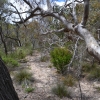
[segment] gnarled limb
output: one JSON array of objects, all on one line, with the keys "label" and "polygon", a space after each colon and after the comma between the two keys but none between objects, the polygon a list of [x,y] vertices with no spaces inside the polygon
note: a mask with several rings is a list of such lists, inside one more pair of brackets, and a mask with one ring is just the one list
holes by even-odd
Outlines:
[{"label": "gnarled limb", "polygon": [[[83,18],[81,22],[81,24],[77,24],[76,26],[72,23],[69,22],[64,16],[60,15],[57,13],[50,12],[48,11],[44,11],[42,8],[38,7],[33,10],[27,18],[22,21],[22,20],[19,22],[16,23],[20,23],[20,24],[25,22],[31,18],[36,16],[39,15],[43,17],[51,16],[54,17],[59,20],[63,23],[64,27],[65,28],[69,31],[71,31],[80,36],[83,38],[86,44],[87,48],[87,50],[89,53],[100,61],[100,47],[95,39],[91,34],[91,32],[89,32],[86,28],[82,27],[85,26],[88,18],[89,12],[89,0],[84,0],[84,11]],[[74,12],[74,9],[73,10]]]}]

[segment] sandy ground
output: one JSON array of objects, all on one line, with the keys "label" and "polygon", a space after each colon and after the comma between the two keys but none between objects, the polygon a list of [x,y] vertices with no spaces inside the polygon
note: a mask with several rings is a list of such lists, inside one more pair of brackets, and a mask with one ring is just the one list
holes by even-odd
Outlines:
[{"label": "sandy ground", "polygon": [[[25,67],[23,68],[29,68],[29,70],[33,75],[34,80],[32,84],[32,87],[36,89],[31,93],[27,93],[23,90],[22,86],[17,84],[17,83],[14,82],[14,84],[16,91],[17,92],[20,99],[21,100],[80,100],[82,99],[78,97],[80,97],[80,92],[79,85],[77,85],[73,87],[69,87],[69,91],[71,92],[72,99],[71,98],[67,98],[67,97],[61,99],[53,94],[51,91],[52,89],[52,87],[56,86],[56,84],[60,82],[59,79],[59,75],[57,73],[56,69],[52,67],[52,68],[49,67],[50,63],[49,61],[43,62],[40,61],[40,57],[41,57],[40,53],[34,53],[33,56],[27,56],[26,58],[28,62],[24,64],[21,64]],[[84,98],[82,100],[100,100],[100,93],[98,93],[96,89],[93,87],[97,87],[100,86],[100,82],[90,82],[92,83],[85,81],[87,80],[82,79],[80,82],[81,88]]]}]

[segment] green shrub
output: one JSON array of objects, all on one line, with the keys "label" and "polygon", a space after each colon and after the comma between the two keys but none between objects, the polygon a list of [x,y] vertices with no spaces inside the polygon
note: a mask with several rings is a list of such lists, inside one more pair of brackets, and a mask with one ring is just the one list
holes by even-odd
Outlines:
[{"label": "green shrub", "polygon": [[17,49],[17,55],[19,59],[22,59],[26,57],[26,54],[24,50],[23,49],[19,49],[18,51]]},{"label": "green shrub", "polygon": [[26,88],[25,87],[25,92],[29,93],[34,91],[34,88],[30,87]]},{"label": "green shrub", "polygon": [[15,75],[15,80],[19,83],[21,83],[26,80],[30,80],[32,76],[32,73],[27,72],[29,71],[23,70],[19,72]]},{"label": "green shrub", "polygon": [[18,67],[19,65],[18,61],[16,59],[12,58],[9,56],[3,56],[2,58],[5,64],[12,67]]},{"label": "green shrub", "polygon": [[72,57],[72,54],[71,53],[68,49],[64,48],[55,48],[52,52],[51,50],[50,56],[51,54],[51,62],[52,62],[54,66],[58,71],[59,73],[60,71],[62,74],[65,69],[65,65],[67,65],[70,61]]},{"label": "green shrub", "polygon": [[70,93],[68,92],[66,86],[65,88],[64,84],[58,84],[57,86],[52,89],[52,92],[56,95],[61,98],[66,97],[70,97]]},{"label": "green shrub", "polygon": [[10,54],[12,58],[17,58],[19,61],[19,59],[23,59],[28,55],[32,55],[33,51],[31,47],[27,48],[25,47],[21,47],[17,49],[14,53]]}]

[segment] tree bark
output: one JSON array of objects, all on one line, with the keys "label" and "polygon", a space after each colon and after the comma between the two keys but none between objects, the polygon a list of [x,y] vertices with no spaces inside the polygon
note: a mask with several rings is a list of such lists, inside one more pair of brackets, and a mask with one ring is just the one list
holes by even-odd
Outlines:
[{"label": "tree bark", "polygon": [[1,40],[4,46],[5,53],[7,56],[8,53],[6,43],[4,40],[2,32],[2,27],[0,27],[0,34]]},{"label": "tree bark", "polygon": [[85,41],[88,53],[95,57],[99,62],[100,60],[100,47],[96,40],[95,39],[89,31],[85,28],[84,29],[80,23],[75,29],[75,30],[79,36],[83,37]]},{"label": "tree bark", "polygon": [[18,96],[13,86],[13,84],[9,73],[7,68],[3,62],[1,58],[0,59],[0,100],[19,100]]}]

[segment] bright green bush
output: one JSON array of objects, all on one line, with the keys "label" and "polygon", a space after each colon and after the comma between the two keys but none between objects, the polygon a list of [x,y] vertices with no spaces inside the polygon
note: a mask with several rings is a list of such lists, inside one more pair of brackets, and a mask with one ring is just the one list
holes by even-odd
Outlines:
[{"label": "bright green bush", "polygon": [[65,69],[66,68],[65,65],[67,65],[70,61],[72,57],[72,55],[70,51],[68,49],[64,48],[55,48],[52,52],[51,50],[50,56],[51,54],[51,61],[56,69],[59,71],[57,72],[63,73],[63,72]]}]

